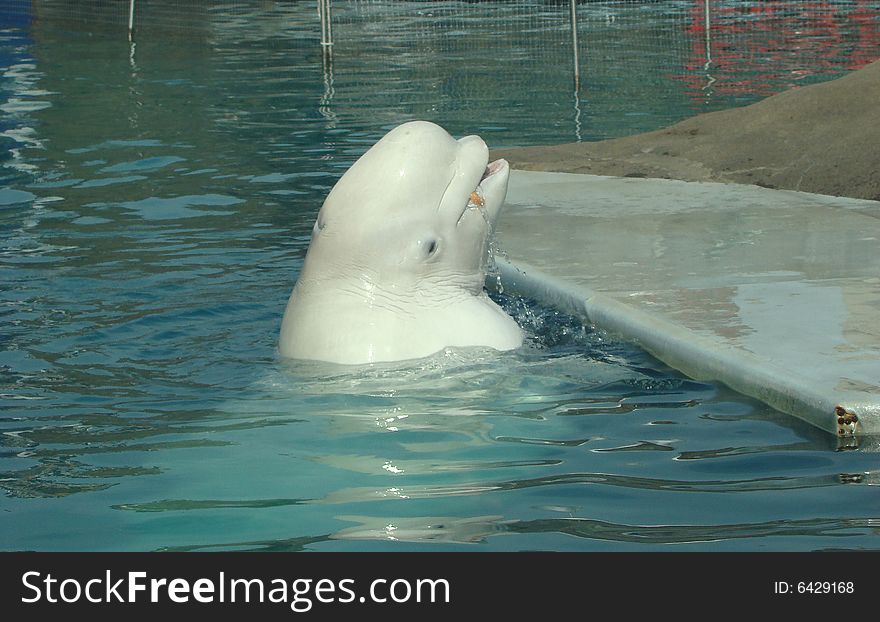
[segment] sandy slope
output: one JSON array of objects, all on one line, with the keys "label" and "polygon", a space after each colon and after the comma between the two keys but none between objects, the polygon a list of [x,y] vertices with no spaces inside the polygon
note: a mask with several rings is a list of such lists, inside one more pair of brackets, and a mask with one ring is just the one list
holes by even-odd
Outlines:
[{"label": "sandy slope", "polygon": [[671,178],[693,181],[725,181],[843,196],[880,200],[880,65],[880,60],[837,80],[786,91],[749,106],[699,115],[662,130],[614,140],[495,150],[492,157],[505,157],[518,169],[587,173],[606,175]]}]

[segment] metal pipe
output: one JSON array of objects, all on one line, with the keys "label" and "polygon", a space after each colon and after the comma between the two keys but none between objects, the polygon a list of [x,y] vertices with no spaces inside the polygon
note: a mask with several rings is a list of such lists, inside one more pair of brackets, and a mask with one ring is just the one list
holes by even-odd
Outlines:
[{"label": "metal pipe", "polygon": [[327,39],[327,45],[332,47],[333,43],[332,27],[331,4],[331,0],[326,0],[326,17]]},{"label": "metal pipe", "polygon": [[321,46],[333,46],[332,33],[331,4],[331,0],[318,0],[318,8],[321,24]]},{"label": "metal pipe", "polygon": [[704,19],[705,39],[706,61],[705,69],[708,69],[712,63],[711,52],[711,28],[710,5],[710,0],[705,0],[704,7]]},{"label": "metal pipe", "polygon": [[133,37],[133,29],[135,9],[135,0],[130,0],[129,20],[128,25],[128,30],[129,40],[131,41]]},{"label": "metal pipe", "polygon": [[570,0],[571,31],[572,35],[573,62],[574,72],[575,90],[579,89],[580,74],[579,63],[577,14],[577,4],[576,0]]}]

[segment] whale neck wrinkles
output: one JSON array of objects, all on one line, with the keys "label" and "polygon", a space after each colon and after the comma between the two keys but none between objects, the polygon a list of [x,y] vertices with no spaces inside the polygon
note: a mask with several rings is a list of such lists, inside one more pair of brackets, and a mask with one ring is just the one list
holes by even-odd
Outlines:
[{"label": "whale neck wrinkles", "polygon": [[477,277],[472,277],[473,283],[462,284],[460,275],[454,281],[452,276],[441,275],[436,279],[414,279],[412,283],[389,282],[366,272],[362,272],[356,276],[340,276],[332,275],[315,278],[302,278],[297,285],[301,295],[319,298],[344,296],[353,305],[375,308],[387,308],[392,309],[433,307],[449,305],[482,293],[482,280],[477,284]]}]

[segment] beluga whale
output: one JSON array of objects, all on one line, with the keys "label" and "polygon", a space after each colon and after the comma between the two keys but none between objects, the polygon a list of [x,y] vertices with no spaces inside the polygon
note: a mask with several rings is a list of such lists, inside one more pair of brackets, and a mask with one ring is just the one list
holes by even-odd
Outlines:
[{"label": "beluga whale", "polygon": [[441,127],[426,121],[411,121],[392,129],[363,155],[343,175],[328,194],[316,218],[303,267],[286,306],[280,331],[279,352],[284,357],[351,364],[399,361],[422,358],[452,347],[485,347],[501,351],[515,349],[523,343],[523,331],[487,294],[484,287],[490,256],[489,241],[507,192],[509,165],[504,159],[490,162],[486,142],[474,135],[456,140]]}]

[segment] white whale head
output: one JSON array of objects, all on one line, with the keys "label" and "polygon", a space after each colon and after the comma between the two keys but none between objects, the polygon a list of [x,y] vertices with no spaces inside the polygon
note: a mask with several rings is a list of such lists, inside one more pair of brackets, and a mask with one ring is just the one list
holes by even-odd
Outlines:
[{"label": "white whale head", "polygon": [[398,360],[426,356],[449,346],[485,346],[501,349],[516,348],[523,336],[515,322],[490,300],[483,290],[489,256],[489,239],[506,194],[510,167],[504,159],[488,164],[488,148],[480,137],[468,136],[456,141],[440,126],[416,120],[393,129],[361,157],[339,180],[327,197],[316,219],[309,250],[283,318],[279,351],[284,356],[352,363]]}]

